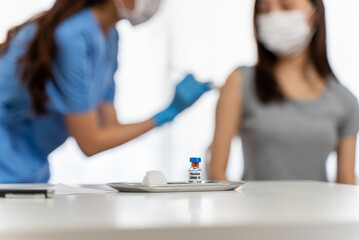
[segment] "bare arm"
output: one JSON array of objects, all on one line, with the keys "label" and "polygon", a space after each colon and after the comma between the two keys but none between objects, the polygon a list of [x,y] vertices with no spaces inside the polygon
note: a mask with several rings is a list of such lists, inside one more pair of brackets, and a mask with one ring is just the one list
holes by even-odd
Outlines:
[{"label": "bare arm", "polygon": [[216,121],[214,137],[212,143],[212,149],[211,160],[209,168],[209,178],[212,180],[227,180],[226,175],[226,171],[232,138],[234,137],[239,127],[241,115],[241,99],[242,77],[240,72],[237,70],[230,75],[222,89],[220,97],[217,104],[216,115]]},{"label": "bare arm", "polygon": [[188,108],[192,105],[206,92],[210,90],[209,84],[198,82],[192,74],[188,74],[176,87],[176,92],[173,100],[169,106],[164,110],[155,115],[153,118],[143,122],[125,125],[118,123],[116,113],[114,106],[109,103],[104,103],[97,109],[87,113],[81,114],[71,114],[65,115],[65,119],[69,132],[76,140],[80,148],[88,157],[98,153],[115,147],[125,143],[147,132],[156,126],[160,126],[171,121],[184,110]]},{"label": "bare arm", "polygon": [[356,139],[356,135],[352,135],[354,136],[349,136],[341,139],[339,142],[337,150],[338,161],[337,168],[337,183],[350,184],[355,184],[355,159]]},{"label": "bare arm", "polygon": [[98,110],[98,116],[101,126],[102,126],[121,125],[118,120],[117,117],[117,113],[115,108],[113,104],[111,103],[104,103],[102,104],[101,104]]},{"label": "bare arm", "polygon": [[86,156],[91,156],[123,144],[147,132],[155,127],[151,119],[140,123],[125,125],[118,124],[115,108],[109,104],[103,104],[98,110],[79,115],[66,115],[65,120],[71,136],[75,138],[80,148]]}]

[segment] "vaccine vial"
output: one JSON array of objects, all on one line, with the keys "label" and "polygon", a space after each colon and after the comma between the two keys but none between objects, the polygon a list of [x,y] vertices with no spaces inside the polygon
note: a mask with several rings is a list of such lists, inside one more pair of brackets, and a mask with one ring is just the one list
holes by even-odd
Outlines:
[{"label": "vaccine vial", "polygon": [[191,184],[195,184],[202,183],[202,180],[203,172],[199,165],[200,165],[201,161],[201,158],[193,157],[191,159],[190,157],[191,167],[189,170],[189,176],[188,183]]}]

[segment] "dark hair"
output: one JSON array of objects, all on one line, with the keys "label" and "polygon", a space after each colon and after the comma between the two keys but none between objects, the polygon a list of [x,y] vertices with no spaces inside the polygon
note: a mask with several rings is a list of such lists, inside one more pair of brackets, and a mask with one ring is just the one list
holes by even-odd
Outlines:
[{"label": "dark hair", "polygon": [[[255,32],[258,50],[258,62],[256,66],[255,86],[257,95],[262,103],[267,103],[275,101],[280,102],[285,100],[285,97],[278,84],[275,77],[274,70],[278,60],[277,56],[265,48],[264,45],[259,42],[257,35],[257,31],[258,27],[256,22],[256,18],[259,10],[258,7],[259,0],[256,0],[254,15],[254,20]],[[316,31],[309,46],[309,51],[310,59],[319,75],[325,79],[333,73],[327,58],[326,39],[325,10],[322,0],[310,0],[313,5],[316,9],[317,20],[316,21]]]},{"label": "dark hair", "polygon": [[56,1],[51,9],[38,15],[21,25],[15,27],[8,31],[6,41],[0,45],[0,55],[4,55],[7,51],[14,36],[26,25],[31,22],[37,23],[37,31],[34,37],[30,42],[27,50],[24,55],[19,58],[17,64],[22,67],[21,79],[22,77],[22,82],[26,84],[32,100],[32,108],[36,114],[42,114],[46,112],[46,104],[48,100],[48,97],[46,93],[46,83],[51,80],[55,81],[52,70],[52,63],[57,51],[57,47],[54,36],[56,27],[69,17],[86,8],[97,4],[106,2],[108,0],[56,0]]}]

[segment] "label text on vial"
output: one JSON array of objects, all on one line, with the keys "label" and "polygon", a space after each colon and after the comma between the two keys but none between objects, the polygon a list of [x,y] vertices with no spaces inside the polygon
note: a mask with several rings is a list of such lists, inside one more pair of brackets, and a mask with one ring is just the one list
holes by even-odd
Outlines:
[{"label": "label text on vial", "polygon": [[202,181],[202,173],[201,169],[199,172],[198,170],[192,171],[190,169],[189,174],[189,180],[188,182],[192,184],[193,183],[201,183]]}]

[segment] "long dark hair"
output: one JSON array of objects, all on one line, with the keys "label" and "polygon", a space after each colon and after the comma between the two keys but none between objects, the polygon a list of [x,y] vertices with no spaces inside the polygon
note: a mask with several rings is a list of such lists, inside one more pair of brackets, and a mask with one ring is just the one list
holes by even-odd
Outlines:
[{"label": "long dark hair", "polygon": [[[256,67],[255,85],[257,96],[262,103],[267,103],[275,101],[280,102],[285,100],[285,97],[278,84],[275,77],[274,70],[278,60],[277,56],[268,50],[258,41],[257,32],[258,27],[256,22],[256,18],[259,13],[258,5],[260,0],[256,0],[254,15],[254,20],[255,32],[258,50],[258,63]],[[333,73],[327,58],[326,37],[325,12],[324,6],[322,0],[310,0],[316,10],[316,31],[309,46],[309,51],[310,59],[319,75],[325,79]]]},{"label": "long dark hair", "polygon": [[35,22],[37,25],[37,31],[34,37],[30,42],[27,50],[24,55],[19,58],[17,63],[22,69],[21,78],[23,83],[27,85],[32,101],[32,108],[36,114],[42,114],[46,112],[46,102],[49,100],[45,90],[47,82],[51,80],[55,81],[52,70],[52,63],[57,51],[57,47],[54,36],[55,30],[60,23],[80,11],[88,7],[108,1],[109,0],[56,0],[52,8],[34,17],[25,23],[15,27],[8,31],[5,42],[0,45],[0,56],[6,53],[14,36],[26,25],[31,22]]}]

